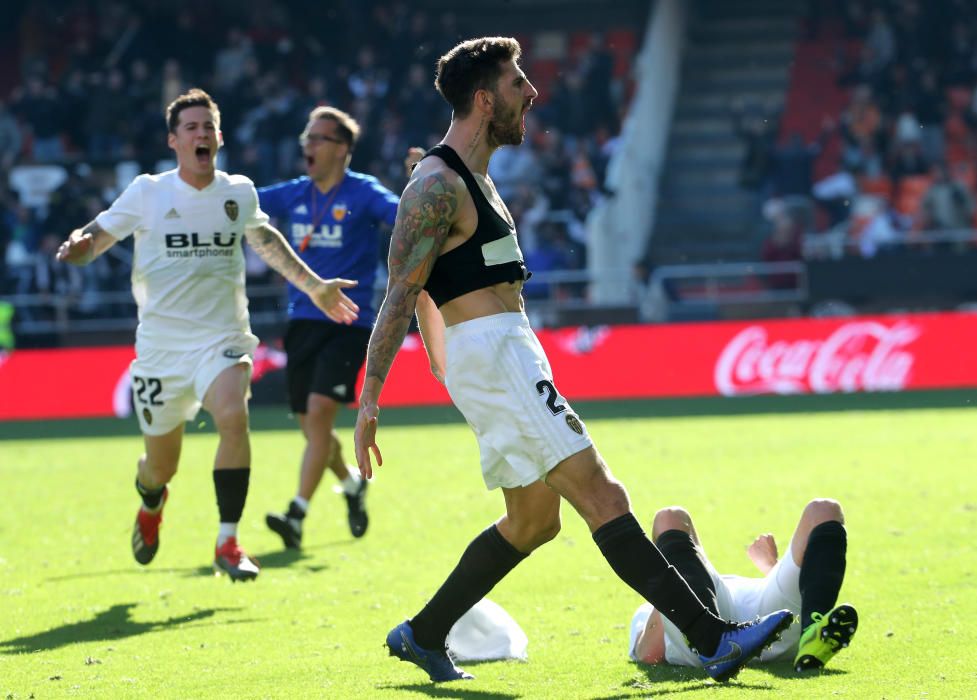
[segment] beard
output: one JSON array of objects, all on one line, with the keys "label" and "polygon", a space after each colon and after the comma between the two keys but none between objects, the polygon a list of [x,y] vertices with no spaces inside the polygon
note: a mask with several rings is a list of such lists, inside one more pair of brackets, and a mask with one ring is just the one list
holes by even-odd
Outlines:
[{"label": "beard", "polygon": [[521,118],[522,114],[521,105],[517,107],[508,106],[497,94],[492,116],[487,126],[487,143],[494,148],[506,145],[520,145],[524,139],[524,131]]}]

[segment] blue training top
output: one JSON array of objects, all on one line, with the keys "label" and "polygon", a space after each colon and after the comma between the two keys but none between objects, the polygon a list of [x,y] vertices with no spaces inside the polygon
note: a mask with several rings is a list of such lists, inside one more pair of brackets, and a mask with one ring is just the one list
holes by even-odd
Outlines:
[{"label": "blue training top", "polygon": [[[304,262],[323,278],[339,277],[359,281],[358,287],[343,290],[360,308],[359,316],[353,325],[372,328],[376,314],[373,304],[374,286],[379,258],[379,222],[394,224],[399,198],[372,176],[346,169],[344,180],[323,195],[308,176],[257,189],[261,209],[278,220],[282,232]],[[306,294],[288,284],[289,319],[310,319],[331,322],[311,301]]]}]

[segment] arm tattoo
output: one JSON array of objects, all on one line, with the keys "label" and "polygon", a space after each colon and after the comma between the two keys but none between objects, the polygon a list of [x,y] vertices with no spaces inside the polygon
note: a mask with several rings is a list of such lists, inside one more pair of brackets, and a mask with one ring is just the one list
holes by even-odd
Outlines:
[{"label": "arm tattoo", "polygon": [[368,352],[366,377],[373,377],[383,382],[402,343],[415,310],[418,295],[423,288],[445,241],[450,233],[458,208],[458,198],[454,188],[443,172],[436,172],[410,182],[402,195],[392,235],[388,264],[389,276],[387,295],[382,305],[371,338]]},{"label": "arm tattoo", "polygon": [[248,242],[261,259],[295,286],[307,292],[316,286],[317,280],[306,265],[295,253],[278,230],[268,224],[264,224],[256,228],[246,230]]}]

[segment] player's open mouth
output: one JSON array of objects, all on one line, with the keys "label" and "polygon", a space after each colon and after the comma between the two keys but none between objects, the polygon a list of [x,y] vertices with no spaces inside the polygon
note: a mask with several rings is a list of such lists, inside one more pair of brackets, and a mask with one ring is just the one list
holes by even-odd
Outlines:
[{"label": "player's open mouth", "polygon": [[204,164],[209,163],[211,158],[211,153],[209,147],[205,146],[198,146],[195,150],[195,155],[199,163]]},{"label": "player's open mouth", "polygon": [[312,168],[315,162],[314,157],[310,156],[305,156],[306,167],[308,168]]}]

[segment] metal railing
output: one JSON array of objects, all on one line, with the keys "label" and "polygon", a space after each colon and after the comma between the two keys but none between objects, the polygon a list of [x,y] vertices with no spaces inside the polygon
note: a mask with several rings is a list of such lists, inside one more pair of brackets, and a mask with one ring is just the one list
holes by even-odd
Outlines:
[{"label": "metal railing", "polygon": [[646,289],[640,300],[640,315],[642,320],[650,322],[666,321],[683,312],[698,313],[726,306],[803,304],[808,298],[806,265],[800,261],[792,262],[756,262],[666,265],[656,268],[651,275]]},{"label": "metal railing", "polygon": [[[16,294],[0,296],[0,300],[11,304],[16,308],[15,327],[18,337],[71,336],[134,332],[137,324],[137,307],[130,291],[87,291],[66,295],[40,294]],[[586,270],[560,270],[534,273],[526,297],[527,311],[542,325],[551,325],[556,318],[594,307],[587,297],[594,275]],[[263,284],[249,283],[247,289],[252,327],[266,327],[278,326],[286,320],[286,286],[282,280]],[[636,307],[638,300],[638,288],[629,271],[616,270],[604,272],[625,285]],[[386,280],[378,280],[377,299],[382,298]],[[94,313],[81,309],[82,296],[87,309],[96,308]]]}]

